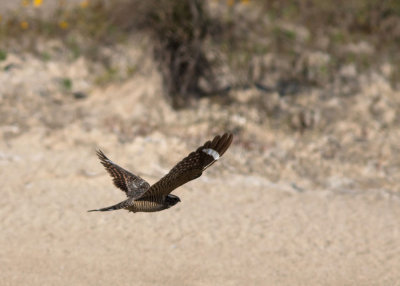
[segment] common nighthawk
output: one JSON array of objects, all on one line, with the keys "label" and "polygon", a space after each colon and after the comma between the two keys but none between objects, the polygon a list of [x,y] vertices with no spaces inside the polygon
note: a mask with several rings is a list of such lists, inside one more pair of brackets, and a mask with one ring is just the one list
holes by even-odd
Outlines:
[{"label": "common nighthawk", "polygon": [[150,186],[148,182],[117,165],[107,158],[102,151],[98,150],[97,154],[101,162],[113,179],[114,185],[125,192],[128,198],[118,204],[108,207],[88,211],[108,211],[122,209],[126,209],[132,212],[154,212],[163,210],[175,205],[180,201],[179,197],[170,194],[173,190],[184,184],[201,176],[202,172],[218,160],[225,152],[229,147],[233,138],[232,134],[226,133],[224,135],[215,137],[212,141],[208,141],[177,164],[162,178],[156,183]]}]

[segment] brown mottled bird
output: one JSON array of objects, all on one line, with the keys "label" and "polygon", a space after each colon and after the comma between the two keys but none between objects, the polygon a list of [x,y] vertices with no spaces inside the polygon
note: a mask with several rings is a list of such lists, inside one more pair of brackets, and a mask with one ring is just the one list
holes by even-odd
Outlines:
[{"label": "brown mottled bird", "polygon": [[110,160],[99,150],[97,154],[101,162],[113,179],[114,185],[125,192],[128,198],[118,204],[108,207],[88,211],[108,211],[122,209],[126,209],[132,212],[154,212],[163,210],[175,205],[180,201],[179,197],[170,194],[173,190],[184,184],[201,176],[202,172],[218,160],[225,152],[229,147],[233,138],[232,134],[226,133],[224,135],[215,137],[212,141],[208,141],[177,164],[162,178],[156,183],[150,186],[148,182],[117,165]]}]

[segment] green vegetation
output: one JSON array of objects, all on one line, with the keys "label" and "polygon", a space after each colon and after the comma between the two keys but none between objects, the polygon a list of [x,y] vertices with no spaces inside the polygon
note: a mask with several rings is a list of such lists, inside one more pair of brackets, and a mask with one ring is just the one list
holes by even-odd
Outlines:
[{"label": "green vegetation", "polygon": [[2,61],[6,60],[7,56],[7,52],[3,50],[0,50],[0,61]]},{"label": "green vegetation", "polygon": [[[163,77],[166,91],[170,96],[175,107],[185,106],[191,97],[204,96],[227,86],[218,86],[218,71],[222,65],[228,68],[237,82],[229,83],[233,87],[260,83],[265,76],[280,70],[278,82],[293,82],[303,86],[323,85],[332,80],[344,65],[353,64],[358,72],[366,72],[388,62],[394,66],[391,78],[395,84],[399,76],[400,52],[400,1],[394,0],[381,1],[377,0],[322,0],[269,0],[237,1],[215,0],[211,1],[193,0],[152,0],[148,1],[132,0],[108,1],[104,0],[82,1],[74,7],[67,7],[64,0],[58,0],[52,15],[42,18],[41,10],[46,4],[46,0],[22,1],[21,7],[8,15],[0,15],[0,61],[6,59],[8,49],[17,42],[46,61],[52,59],[52,54],[45,51],[36,52],[35,41],[38,36],[61,39],[70,50],[72,58],[84,57],[104,63],[104,71],[95,81],[99,84],[105,84],[120,79],[118,72],[98,51],[98,46],[110,46],[123,42],[134,33],[148,33],[153,40],[154,56],[160,67]],[[130,67],[126,74],[131,75],[136,71],[136,67]],[[266,61],[265,55],[271,55],[274,60]]]},{"label": "green vegetation", "polygon": [[60,80],[60,83],[64,90],[67,91],[71,91],[72,89],[73,84],[71,79],[69,78],[64,78]]}]

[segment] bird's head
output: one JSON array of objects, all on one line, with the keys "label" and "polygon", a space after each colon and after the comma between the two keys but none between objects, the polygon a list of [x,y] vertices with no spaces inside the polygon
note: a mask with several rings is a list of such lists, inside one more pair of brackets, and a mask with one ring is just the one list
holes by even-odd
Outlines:
[{"label": "bird's head", "polygon": [[169,207],[173,206],[179,202],[181,201],[179,197],[171,194],[168,194],[165,201],[166,201],[166,202],[168,206]]}]

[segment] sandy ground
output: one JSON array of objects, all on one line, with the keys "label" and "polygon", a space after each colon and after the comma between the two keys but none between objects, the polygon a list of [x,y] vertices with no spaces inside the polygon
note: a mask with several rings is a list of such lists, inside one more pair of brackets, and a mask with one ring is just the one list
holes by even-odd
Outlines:
[{"label": "sandy ground", "polygon": [[[83,60],[40,63],[31,56],[10,55],[7,60],[16,62],[16,68],[0,74],[0,177],[1,185],[0,208],[0,285],[308,285],[400,285],[400,207],[396,145],[400,133],[395,124],[383,126],[371,125],[364,139],[357,137],[360,124],[347,117],[330,129],[317,133],[286,133],[278,129],[254,123],[251,108],[237,115],[231,110],[242,110],[232,105],[226,110],[206,100],[201,101],[198,107],[178,112],[172,110],[161,93],[159,76],[154,67],[143,70],[124,83],[84,90],[89,96],[83,99],[75,99],[57,90],[57,76],[65,74],[83,76],[87,63]],[[175,191],[183,201],[173,208],[159,213],[129,213],[125,211],[87,214],[86,210],[110,205],[124,199],[124,194],[115,188],[95,156],[95,149],[101,147],[110,158],[153,183],[186,154],[216,134],[227,130],[235,130],[236,138],[225,156],[200,178]],[[390,101],[399,94],[376,88],[393,109],[398,107]],[[352,108],[362,113],[364,109],[355,103]],[[360,102],[368,102],[368,91]],[[332,140],[342,146],[338,150]]]},{"label": "sandy ground", "polygon": [[[43,147],[39,135],[29,134],[29,148],[25,137],[1,146],[2,154],[6,151],[9,157],[1,159],[2,196],[0,202],[0,219],[2,227],[0,242],[1,285],[199,285],[398,285],[400,277],[399,268],[400,211],[398,198],[378,193],[348,193],[338,194],[329,190],[298,192],[289,187],[275,184],[259,176],[250,176],[224,171],[228,160],[223,160],[202,177],[176,191],[183,201],[175,207],[162,212],[133,214],[123,211],[108,213],[86,213],[87,209],[110,205],[123,199],[123,193],[114,189],[109,178],[98,163],[91,146],[71,146]],[[179,153],[167,155],[174,140],[166,140],[166,144],[156,141],[136,140],[123,146],[108,143],[116,149],[107,150],[114,159],[122,164],[156,174],[161,174],[155,158],[179,158]],[[226,155],[226,159],[238,153],[238,146],[233,146]],[[68,141],[68,130],[61,137]],[[159,154],[146,154],[157,149]],[[169,164],[162,164],[162,168],[168,168]],[[151,183],[156,179],[148,177]]]}]

